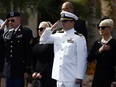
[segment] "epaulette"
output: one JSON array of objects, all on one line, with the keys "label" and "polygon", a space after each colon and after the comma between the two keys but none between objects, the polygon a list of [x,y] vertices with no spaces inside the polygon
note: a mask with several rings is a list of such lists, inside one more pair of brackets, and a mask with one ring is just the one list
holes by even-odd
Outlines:
[{"label": "epaulette", "polygon": [[81,36],[79,37],[83,36],[83,34],[76,32],[75,33],[75,34]]},{"label": "epaulette", "polygon": [[55,32],[60,33],[64,33],[64,30],[58,30]]}]

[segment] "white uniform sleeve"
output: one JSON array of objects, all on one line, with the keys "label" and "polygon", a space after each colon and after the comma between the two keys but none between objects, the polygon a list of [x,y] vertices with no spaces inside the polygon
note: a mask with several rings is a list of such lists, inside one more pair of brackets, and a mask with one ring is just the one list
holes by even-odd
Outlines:
[{"label": "white uniform sleeve", "polygon": [[84,37],[85,36],[82,36],[78,38],[77,43],[77,78],[80,79],[84,79],[85,73],[86,73],[87,63],[87,48],[86,41]]},{"label": "white uniform sleeve", "polygon": [[41,37],[40,38],[40,43],[46,44],[49,43],[53,43],[54,41],[52,33],[51,28],[46,28]]}]

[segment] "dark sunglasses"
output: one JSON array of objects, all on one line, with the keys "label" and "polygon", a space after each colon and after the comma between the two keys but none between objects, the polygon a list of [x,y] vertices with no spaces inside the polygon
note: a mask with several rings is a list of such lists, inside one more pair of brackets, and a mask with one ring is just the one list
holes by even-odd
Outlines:
[{"label": "dark sunglasses", "polygon": [[99,26],[98,29],[101,30],[99,29],[104,30],[106,30],[104,29],[109,28],[109,26]]},{"label": "dark sunglasses", "polygon": [[38,27],[37,32],[38,30],[42,31],[46,28],[39,28]]},{"label": "dark sunglasses", "polygon": [[10,22],[15,22],[15,20],[13,19],[7,21],[9,22],[12,21]]},{"label": "dark sunglasses", "polygon": [[67,23],[68,21],[72,22],[74,20],[62,20],[62,23]]},{"label": "dark sunglasses", "polygon": [[65,23],[69,21],[70,20],[62,20],[63,23]]}]

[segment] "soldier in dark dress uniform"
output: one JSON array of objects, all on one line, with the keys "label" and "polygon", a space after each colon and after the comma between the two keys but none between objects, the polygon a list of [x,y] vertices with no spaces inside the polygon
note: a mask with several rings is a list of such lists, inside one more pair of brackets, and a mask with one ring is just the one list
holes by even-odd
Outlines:
[{"label": "soldier in dark dress uniform", "polygon": [[92,85],[92,87],[116,87],[116,41],[113,37],[112,39],[111,33],[110,35],[112,28],[113,30],[113,20],[108,18],[105,18],[101,19],[101,20],[98,25],[98,29],[100,34],[102,38],[99,40],[95,41],[93,47],[92,45],[92,49],[91,49],[87,59],[89,63],[90,62],[97,60],[96,61],[96,66],[93,80]]},{"label": "soldier in dark dress uniform", "polygon": [[51,78],[52,68],[54,55],[53,50],[53,44],[47,44],[39,43],[39,38],[45,29],[46,27],[50,27],[50,23],[45,21],[44,21],[42,22],[41,22],[37,30],[39,37],[35,39],[37,39],[38,40],[35,45],[33,49],[33,59],[32,57],[33,61],[33,72],[32,77],[34,78],[38,78],[40,80],[42,87],[55,87],[56,83],[55,80],[54,80]]},{"label": "soldier in dark dress uniform", "polygon": [[21,18],[19,13],[17,12],[10,12],[7,16],[7,20],[9,28],[5,33],[4,31],[3,38],[5,42],[5,58],[4,71],[4,75],[6,79],[6,87],[24,87],[24,79],[27,79],[29,71],[30,61],[31,47],[30,42],[32,38],[32,34],[31,30],[28,29],[23,27],[21,24]]}]

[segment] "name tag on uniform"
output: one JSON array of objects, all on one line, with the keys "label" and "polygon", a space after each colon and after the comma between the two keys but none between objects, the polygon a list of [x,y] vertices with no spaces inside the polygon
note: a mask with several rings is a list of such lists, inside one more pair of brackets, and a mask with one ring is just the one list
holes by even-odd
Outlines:
[{"label": "name tag on uniform", "polygon": [[66,42],[70,43],[74,43],[74,39],[72,38],[70,38],[66,40],[68,41]]},{"label": "name tag on uniform", "polygon": [[18,38],[20,38],[24,35],[21,34],[16,36]]}]

